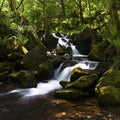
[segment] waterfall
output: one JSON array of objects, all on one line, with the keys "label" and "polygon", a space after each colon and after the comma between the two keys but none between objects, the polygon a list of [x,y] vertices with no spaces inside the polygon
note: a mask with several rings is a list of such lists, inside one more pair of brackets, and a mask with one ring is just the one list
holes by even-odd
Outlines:
[{"label": "waterfall", "polygon": [[[61,36],[62,37],[59,37],[54,34],[53,35],[58,38],[58,46],[66,46],[64,47],[70,46],[72,50],[73,58],[70,63],[67,61],[65,61],[62,63],[60,65],[54,72],[54,75],[52,79],[48,80],[48,82],[42,82],[38,83],[36,88],[20,89],[13,90],[7,93],[8,94],[14,93],[18,93],[22,95],[24,97],[28,97],[37,95],[41,95],[46,94],[56,89],[62,88],[61,87],[59,83],[61,80],[70,80],[70,73],[74,68],[79,67],[83,69],[85,69],[92,70],[96,68],[98,64],[98,62],[92,61],[87,60],[86,58],[84,59],[79,59],[82,57],[86,57],[85,55],[81,55],[74,45],[71,42],[70,44],[70,39],[69,41],[67,34],[65,37],[62,33]],[[77,57],[77,58],[74,57],[78,56]],[[65,63],[67,62],[68,64]]]}]

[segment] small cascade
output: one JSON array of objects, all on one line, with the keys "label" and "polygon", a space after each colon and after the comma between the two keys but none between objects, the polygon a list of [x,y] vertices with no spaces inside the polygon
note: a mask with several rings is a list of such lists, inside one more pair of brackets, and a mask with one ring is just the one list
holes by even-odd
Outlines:
[{"label": "small cascade", "polygon": [[71,43],[70,44],[72,50],[72,54],[73,56],[80,55],[80,53],[76,48],[76,46]]},{"label": "small cascade", "polygon": [[58,38],[58,42],[57,47],[63,46],[65,47],[69,47],[67,46],[71,47],[72,51],[73,59],[70,61],[65,61],[62,63],[60,65],[54,72],[54,75],[52,79],[48,80],[48,82],[42,82],[38,83],[38,84],[36,88],[20,89],[14,90],[7,93],[8,94],[14,93],[18,93],[22,95],[24,97],[28,97],[37,95],[41,95],[46,94],[56,89],[62,88],[61,87],[59,83],[62,80],[70,80],[70,73],[74,68],[79,67],[83,69],[85,69],[92,70],[96,68],[98,64],[98,62],[92,61],[87,60],[87,56],[83,55],[81,55],[74,45],[71,43],[68,35],[65,35],[61,34],[61,37],[56,36],[54,33],[52,35]]}]

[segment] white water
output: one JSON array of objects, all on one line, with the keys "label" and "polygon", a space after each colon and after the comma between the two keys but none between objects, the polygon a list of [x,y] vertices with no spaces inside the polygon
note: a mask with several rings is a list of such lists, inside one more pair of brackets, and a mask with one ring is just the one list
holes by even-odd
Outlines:
[{"label": "white water", "polygon": [[[85,60],[83,61],[78,61],[75,65],[71,66],[67,66],[62,70],[61,71],[63,64],[63,63],[58,67],[59,68],[55,70],[53,78],[46,83],[41,82],[39,83],[38,84],[36,88],[23,89],[19,89],[13,90],[7,93],[8,94],[14,93],[18,93],[22,95],[24,97],[28,97],[38,95],[43,95],[48,93],[56,89],[62,88],[61,87],[59,83],[60,80],[70,80],[70,73],[75,67],[79,67],[83,69],[87,69],[91,70],[95,69],[98,64],[98,62],[91,61]],[[58,42],[61,45],[65,46],[70,45],[72,49],[72,55],[75,56],[79,57],[83,56],[86,57],[83,55],[81,55],[74,45],[72,43],[68,44],[69,40],[68,38],[67,40],[67,34],[66,36],[62,35],[62,38],[58,37]],[[64,41],[61,39],[64,38]],[[55,34],[53,34],[56,38]]]}]

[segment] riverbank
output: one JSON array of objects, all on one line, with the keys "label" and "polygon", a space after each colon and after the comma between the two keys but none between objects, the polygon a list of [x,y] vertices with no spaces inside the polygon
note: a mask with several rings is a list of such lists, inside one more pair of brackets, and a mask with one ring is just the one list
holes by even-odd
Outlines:
[{"label": "riverbank", "polygon": [[53,97],[53,93],[52,93],[45,95],[33,97],[28,97],[22,98],[22,96],[15,93],[12,94],[0,96],[0,120],[17,120],[15,119],[24,120],[119,120],[120,116],[119,114],[120,112],[120,108],[114,107],[103,107],[99,106],[98,102],[96,97],[86,97],[82,98],[72,101],[65,100],[56,98]]}]

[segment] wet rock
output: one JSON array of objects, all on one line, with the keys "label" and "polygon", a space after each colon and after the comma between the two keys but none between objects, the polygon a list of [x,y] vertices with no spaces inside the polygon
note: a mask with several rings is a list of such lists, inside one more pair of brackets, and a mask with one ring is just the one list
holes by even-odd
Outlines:
[{"label": "wet rock", "polygon": [[65,88],[65,86],[70,82],[68,81],[62,80],[59,82],[62,87]]},{"label": "wet rock", "polygon": [[19,53],[15,52],[13,52],[7,55],[7,59],[8,61],[12,61],[21,60],[23,57],[23,55]]},{"label": "wet rock", "polygon": [[32,75],[32,74],[27,71],[23,70],[22,70],[18,72],[15,72],[11,73],[8,77],[12,83],[18,87],[24,88],[35,87],[36,87],[37,84],[36,83]]},{"label": "wet rock", "polygon": [[89,52],[88,57],[89,59],[94,60],[101,61],[105,61],[106,57],[105,59],[105,54],[106,46],[109,46],[109,43],[107,41],[103,41],[101,42],[100,42],[93,46],[92,50]]},{"label": "wet rock", "polygon": [[63,60],[62,56],[55,56],[55,57],[51,59],[51,63],[53,64],[54,68],[57,68],[63,61]]},{"label": "wet rock", "polygon": [[97,89],[101,89],[99,88],[106,86],[111,85],[115,87],[118,87],[119,89],[120,85],[120,70],[108,69],[110,70],[107,70],[99,80],[98,84],[96,86]]},{"label": "wet rock", "polygon": [[5,72],[1,72],[0,75],[0,82],[5,82],[7,80],[10,73],[7,71],[3,71]]},{"label": "wet rock", "polygon": [[67,88],[74,88],[78,89],[83,90],[87,88],[89,88],[90,89],[92,85],[94,85],[99,78],[97,74],[92,74],[90,75],[85,75],[80,77],[75,81],[67,84],[66,87]]},{"label": "wet rock", "polygon": [[73,69],[70,75],[70,81],[72,82],[76,80],[80,77],[84,75],[89,75],[90,73],[90,71],[82,69],[78,67],[77,67]]},{"label": "wet rock", "polygon": [[0,63],[0,72],[9,71],[10,71],[10,72],[15,70],[16,68],[16,62],[2,62],[4,63]]},{"label": "wet rock", "polygon": [[98,97],[100,104],[105,105],[120,105],[120,92],[119,88],[117,88],[113,86],[103,86],[105,87],[101,87],[99,90],[99,97]]},{"label": "wet rock", "polygon": [[40,44],[35,48],[31,50],[24,56],[22,61],[24,68],[29,70],[30,69],[34,69],[38,67],[38,65],[46,61],[47,61],[47,52],[45,47],[42,43]]},{"label": "wet rock", "polygon": [[80,52],[82,54],[87,55],[91,49],[92,36],[92,32],[91,31],[89,28],[88,28],[84,29],[84,31],[82,33],[78,34],[74,35],[76,34],[72,35],[72,37],[73,41],[76,46],[76,47]]},{"label": "wet rock", "polygon": [[79,97],[81,94],[82,96],[82,92],[74,89],[66,89],[62,90],[59,90],[54,92],[54,96],[57,97],[65,99],[75,99]]},{"label": "wet rock", "polygon": [[43,44],[47,47],[47,49],[51,51],[52,50],[55,48],[56,48],[58,42],[58,38],[56,38],[50,34],[46,34],[48,35],[45,35],[44,39],[42,40]]},{"label": "wet rock", "polygon": [[37,69],[35,71],[35,75],[37,79],[41,81],[41,80],[45,80],[51,78],[53,75],[53,68],[52,64],[48,61],[49,62],[45,62],[39,65]]}]

